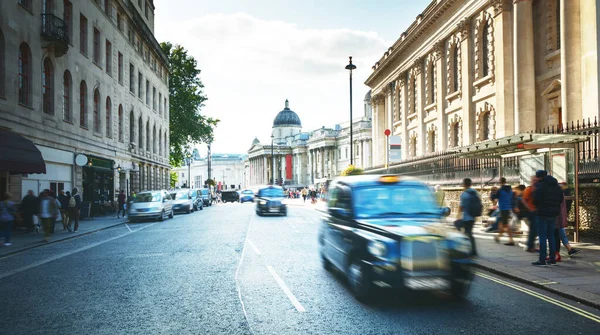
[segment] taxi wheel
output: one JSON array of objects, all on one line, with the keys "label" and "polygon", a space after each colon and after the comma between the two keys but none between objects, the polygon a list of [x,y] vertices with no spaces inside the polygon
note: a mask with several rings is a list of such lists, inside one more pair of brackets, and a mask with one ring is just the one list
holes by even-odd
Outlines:
[{"label": "taxi wheel", "polygon": [[470,289],[470,283],[465,283],[454,281],[453,280],[451,285],[450,292],[450,293],[454,299],[461,300],[465,299]]},{"label": "taxi wheel", "polygon": [[333,265],[322,253],[321,255],[321,259],[323,268],[327,271],[332,271],[333,269]]},{"label": "taxi wheel", "polygon": [[172,209],[169,215],[169,218],[172,219],[174,218],[174,213]]},{"label": "taxi wheel", "polygon": [[349,283],[356,299],[360,301],[366,301],[370,297],[372,289],[371,277],[368,269],[366,265],[358,259],[354,259],[351,263],[348,269],[348,275]]}]

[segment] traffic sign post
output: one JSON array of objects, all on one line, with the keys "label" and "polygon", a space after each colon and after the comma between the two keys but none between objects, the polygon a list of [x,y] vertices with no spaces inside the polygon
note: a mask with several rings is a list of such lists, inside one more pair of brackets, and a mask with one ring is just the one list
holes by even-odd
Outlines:
[{"label": "traffic sign post", "polygon": [[385,163],[386,173],[390,172],[389,171],[389,156],[390,152],[389,147],[389,137],[391,133],[390,129],[385,129],[384,134],[386,137],[386,150],[387,148],[386,155],[386,165]]}]

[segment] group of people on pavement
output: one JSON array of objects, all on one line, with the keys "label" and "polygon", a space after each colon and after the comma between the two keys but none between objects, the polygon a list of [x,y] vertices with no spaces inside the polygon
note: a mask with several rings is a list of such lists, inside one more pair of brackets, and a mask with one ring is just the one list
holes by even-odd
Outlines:
[{"label": "group of people on pavement", "polygon": [[[513,231],[510,226],[510,221],[513,216],[518,220],[526,220],[529,226],[529,232],[526,251],[532,253],[539,252],[539,259],[531,264],[535,266],[555,265],[562,260],[559,253],[561,242],[567,249],[569,255],[573,255],[581,251],[570,246],[565,229],[568,223],[568,216],[572,201],[565,198],[569,195],[566,183],[560,183],[544,170],[539,170],[531,178],[530,186],[520,185],[512,188],[502,176],[499,181],[499,187],[492,188],[490,199],[494,205],[489,214],[496,215],[496,223],[488,231],[496,228],[498,233],[494,238],[498,244],[506,231],[508,238],[507,246],[514,246]],[[458,229],[463,228],[472,245],[471,254],[476,257],[477,251],[473,231],[473,226],[477,217],[482,216],[482,201],[477,191],[473,189],[471,179],[465,178],[463,182],[463,192],[460,197],[459,214],[460,219],[455,224]],[[434,194],[438,203],[443,204],[444,194],[438,184]],[[534,244],[537,236],[539,240],[539,250]]]},{"label": "group of people on pavement", "polygon": [[60,216],[63,226],[63,230],[77,231],[79,227],[79,217],[81,205],[81,198],[76,187],[72,192],[61,190],[57,197],[48,189],[43,190],[37,197],[32,190],[28,191],[26,196],[21,200],[21,212],[18,211],[10,193],[5,193],[0,204],[0,220],[2,227],[3,246],[11,246],[12,230],[15,223],[21,219],[26,229],[27,233],[35,232],[39,232],[41,227],[44,232],[44,241],[49,241],[52,234],[54,234],[56,221]]}]

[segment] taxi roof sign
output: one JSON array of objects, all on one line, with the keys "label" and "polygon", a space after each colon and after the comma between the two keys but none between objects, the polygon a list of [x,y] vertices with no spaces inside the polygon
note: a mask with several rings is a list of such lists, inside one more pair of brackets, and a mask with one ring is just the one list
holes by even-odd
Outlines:
[{"label": "taxi roof sign", "polygon": [[385,183],[396,183],[400,181],[400,180],[399,176],[395,175],[388,175],[384,176],[381,176],[379,179],[380,182]]}]

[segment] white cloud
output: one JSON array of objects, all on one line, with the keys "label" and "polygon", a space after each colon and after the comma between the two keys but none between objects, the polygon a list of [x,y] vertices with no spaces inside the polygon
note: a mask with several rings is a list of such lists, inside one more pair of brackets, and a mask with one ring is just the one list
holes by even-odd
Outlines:
[{"label": "white cloud", "polygon": [[262,140],[268,140],[273,119],[283,107],[286,98],[290,100],[290,107],[300,116],[305,131],[346,121],[348,117],[348,74],[344,67],[347,63],[348,55],[352,55],[358,68],[354,76],[354,105],[355,115],[362,115],[362,100],[368,88],[362,83],[371,72],[371,66],[390,44],[376,33],[341,29],[303,29],[293,24],[281,21],[266,21],[241,13],[228,15],[222,14],[211,14],[189,21],[156,26],[157,33],[162,39],[183,45],[197,59],[208,100],[202,113],[222,119],[217,129],[213,151],[242,153],[247,151],[255,135]]}]

